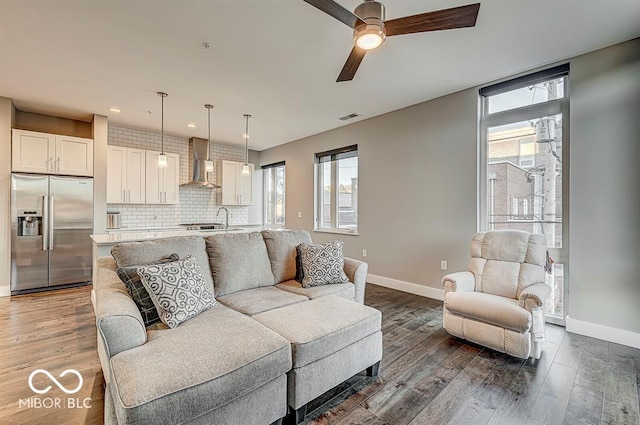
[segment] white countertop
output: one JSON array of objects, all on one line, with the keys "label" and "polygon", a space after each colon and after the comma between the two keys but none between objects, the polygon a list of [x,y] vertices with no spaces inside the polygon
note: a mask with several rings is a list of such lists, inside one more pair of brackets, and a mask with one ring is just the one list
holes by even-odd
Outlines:
[{"label": "white countertop", "polygon": [[244,226],[230,226],[229,230],[184,230],[158,229],[143,231],[130,231],[114,233],[91,235],[92,239],[96,245],[111,245],[122,242],[128,242],[150,240],[173,237],[186,236],[200,236],[204,237],[219,234],[249,233],[264,230],[273,230],[277,231],[286,229],[278,228],[273,228],[261,226],[246,225]]}]

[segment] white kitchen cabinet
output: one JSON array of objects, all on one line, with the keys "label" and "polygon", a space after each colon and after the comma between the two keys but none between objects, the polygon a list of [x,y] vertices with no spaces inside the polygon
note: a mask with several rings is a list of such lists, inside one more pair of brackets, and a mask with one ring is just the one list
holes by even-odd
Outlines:
[{"label": "white kitchen cabinet", "polygon": [[179,204],[179,154],[167,153],[167,167],[158,167],[158,157],[161,152],[150,151],[146,151],[146,168],[145,173],[146,179],[146,204]]},{"label": "white kitchen cabinet", "polygon": [[145,179],[146,157],[145,150],[115,146],[108,146],[107,151],[107,203],[120,203],[145,204]]},{"label": "white kitchen cabinet", "polygon": [[233,161],[221,160],[218,169],[218,182],[221,186],[220,197],[220,205],[253,205],[253,189],[252,184],[255,165],[249,163],[250,169],[249,175],[243,175],[242,172],[243,163]]},{"label": "white kitchen cabinet", "polygon": [[81,176],[93,176],[93,140],[83,138],[23,130],[13,129],[12,139],[12,171]]}]

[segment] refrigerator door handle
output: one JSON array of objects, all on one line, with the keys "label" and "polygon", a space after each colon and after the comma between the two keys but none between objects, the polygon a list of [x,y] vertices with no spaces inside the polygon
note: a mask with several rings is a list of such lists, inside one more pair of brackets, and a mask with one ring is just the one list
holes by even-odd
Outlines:
[{"label": "refrigerator door handle", "polygon": [[47,252],[48,248],[48,238],[49,222],[48,199],[47,195],[42,196],[43,206],[43,221],[42,226],[43,224],[42,241],[42,250]]},{"label": "refrigerator door handle", "polygon": [[48,217],[49,219],[47,224],[48,230],[48,240],[49,250],[54,251],[54,229],[53,222],[54,200],[54,196],[49,196]]}]

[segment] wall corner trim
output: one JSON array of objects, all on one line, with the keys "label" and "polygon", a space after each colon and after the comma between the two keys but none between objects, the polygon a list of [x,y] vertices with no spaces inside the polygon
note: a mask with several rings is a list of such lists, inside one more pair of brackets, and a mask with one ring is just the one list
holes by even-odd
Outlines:
[{"label": "wall corner trim", "polygon": [[580,320],[574,319],[567,315],[566,318],[566,331],[590,337],[624,345],[640,349],[640,333],[619,329]]},{"label": "wall corner trim", "polygon": [[368,283],[417,295],[442,301],[444,298],[444,290],[418,284],[389,278],[370,274],[367,274],[367,283]]},{"label": "wall corner trim", "polygon": [[0,286],[0,297],[7,297],[11,295],[10,286]]}]

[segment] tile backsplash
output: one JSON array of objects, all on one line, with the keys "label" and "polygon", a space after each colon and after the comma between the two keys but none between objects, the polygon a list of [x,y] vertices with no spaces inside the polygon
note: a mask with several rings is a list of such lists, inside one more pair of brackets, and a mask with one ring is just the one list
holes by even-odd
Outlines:
[{"label": "tile backsplash", "polygon": [[[121,212],[122,228],[148,228],[173,226],[183,223],[222,222],[224,218],[223,214],[216,218],[216,212],[219,207],[216,203],[216,190],[181,186],[179,190],[179,205],[131,204],[107,204],[108,210]],[[161,151],[161,134],[147,131],[127,128],[110,124],[108,128],[108,145],[128,147],[157,151]],[[164,134],[164,151],[168,153],[175,153],[180,155],[180,184],[186,183],[190,180],[189,169],[190,161],[188,139]],[[210,157],[214,162],[214,172],[209,180],[216,183],[218,160],[224,160],[245,161],[245,147],[214,143],[210,144]],[[229,224],[248,224],[248,207],[244,206],[235,207],[229,207]]]}]

